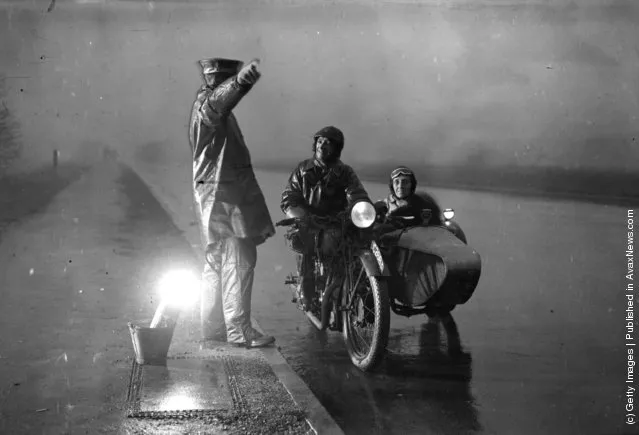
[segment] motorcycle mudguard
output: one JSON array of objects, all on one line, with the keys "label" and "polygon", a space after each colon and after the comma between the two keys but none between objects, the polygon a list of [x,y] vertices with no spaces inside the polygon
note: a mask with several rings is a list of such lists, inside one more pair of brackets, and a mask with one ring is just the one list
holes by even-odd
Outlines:
[{"label": "motorcycle mudguard", "polygon": [[[388,268],[385,264],[383,257],[379,248],[374,241],[371,244],[371,249],[362,251],[359,255],[362,260],[362,263],[368,274],[377,278],[382,278],[390,275]],[[344,305],[348,304],[347,297],[348,291],[345,279],[344,285],[340,290],[341,293],[339,297]]]},{"label": "motorcycle mudguard", "polygon": [[478,283],[481,271],[481,257],[474,249],[463,242],[446,228],[437,226],[429,227],[415,227],[403,231],[395,243],[395,251],[392,262],[397,274],[403,279],[403,285],[399,286],[394,295],[401,302],[408,305],[415,306],[424,304],[436,294],[438,303],[457,305],[465,303],[472,295]]},{"label": "motorcycle mudguard", "polygon": [[388,267],[385,262],[383,255],[378,245],[375,241],[372,241],[370,247],[370,251],[364,251],[361,255],[364,260],[364,264],[370,274],[377,277],[390,276],[391,274]]}]

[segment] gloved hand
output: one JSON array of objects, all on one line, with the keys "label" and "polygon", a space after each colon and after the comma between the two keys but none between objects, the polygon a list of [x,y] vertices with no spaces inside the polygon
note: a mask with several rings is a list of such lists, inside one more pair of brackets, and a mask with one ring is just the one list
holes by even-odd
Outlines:
[{"label": "gloved hand", "polygon": [[255,84],[261,76],[261,74],[258,70],[259,63],[259,59],[254,59],[243,67],[238,74],[237,80],[240,84],[251,85]]}]

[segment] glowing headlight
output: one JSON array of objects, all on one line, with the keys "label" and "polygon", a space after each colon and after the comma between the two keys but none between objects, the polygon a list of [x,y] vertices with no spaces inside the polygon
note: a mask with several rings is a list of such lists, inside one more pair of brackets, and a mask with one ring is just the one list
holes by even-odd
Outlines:
[{"label": "glowing headlight", "polygon": [[159,290],[162,302],[172,306],[185,307],[193,304],[198,300],[200,293],[201,283],[199,279],[193,272],[185,270],[179,270],[177,271],[172,271],[163,276],[159,283]]},{"label": "glowing headlight", "polygon": [[443,215],[446,220],[450,220],[453,218],[455,214],[453,209],[449,208],[448,208],[443,211]]},{"label": "glowing headlight", "polygon": [[351,219],[354,224],[359,228],[367,228],[373,225],[375,221],[376,217],[376,211],[374,207],[370,202],[366,201],[360,201],[353,205],[351,212]]}]

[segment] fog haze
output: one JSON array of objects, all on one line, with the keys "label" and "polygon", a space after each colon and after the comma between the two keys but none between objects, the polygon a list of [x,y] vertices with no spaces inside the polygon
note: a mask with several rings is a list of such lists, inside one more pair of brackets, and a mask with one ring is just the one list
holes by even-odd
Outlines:
[{"label": "fog haze", "polygon": [[189,165],[187,126],[193,97],[201,81],[196,61],[204,57],[262,58],[263,78],[235,110],[256,165],[292,163],[309,155],[311,134],[328,123],[342,128],[347,138],[344,159],[356,167],[382,162],[446,165],[508,165],[606,169],[613,172],[639,170],[638,132],[639,102],[639,5],[631,1],[528,1],[320,2],[74,1],[43,1],[3,2],[0,11],[2,104],[15,122],[12,129],[22,150],[21,158],[12,160],[9,170],[18,171],[50,161],[53,149],[60,149],[62,158],[94,161],[106,146],[116,149],[125,158],[154,164],[157,170],[182,170]]}]

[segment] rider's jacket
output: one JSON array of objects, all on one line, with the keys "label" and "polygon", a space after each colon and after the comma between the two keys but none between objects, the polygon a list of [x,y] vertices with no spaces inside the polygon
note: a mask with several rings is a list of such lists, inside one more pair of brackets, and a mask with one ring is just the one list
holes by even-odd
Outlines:
[{"label": "rider's jacket", "polygon": [[[414,216],[419,224],[442,225],[442,218],[441,209],[434,198],[425,192],[417,192],[404,199],[400,199],[391,193],[384,199],[377,202],[375,206],[379,214],[386,216],[394,215],[395,216]],[[424,210],[430,210],[430,213],[426,211]]]},{"label": "rider's jacket", "polygon": [[301,207],[313,214],[321,216],[331,215],[346,209],[352,203],[360,199],[370,200],[367,193],[352,167],[344,163],[340,160],[328,167],[316,159],[312,158],[300,162],[290,176],[281,198],[281,208],[284,213],[291,207]]}]

